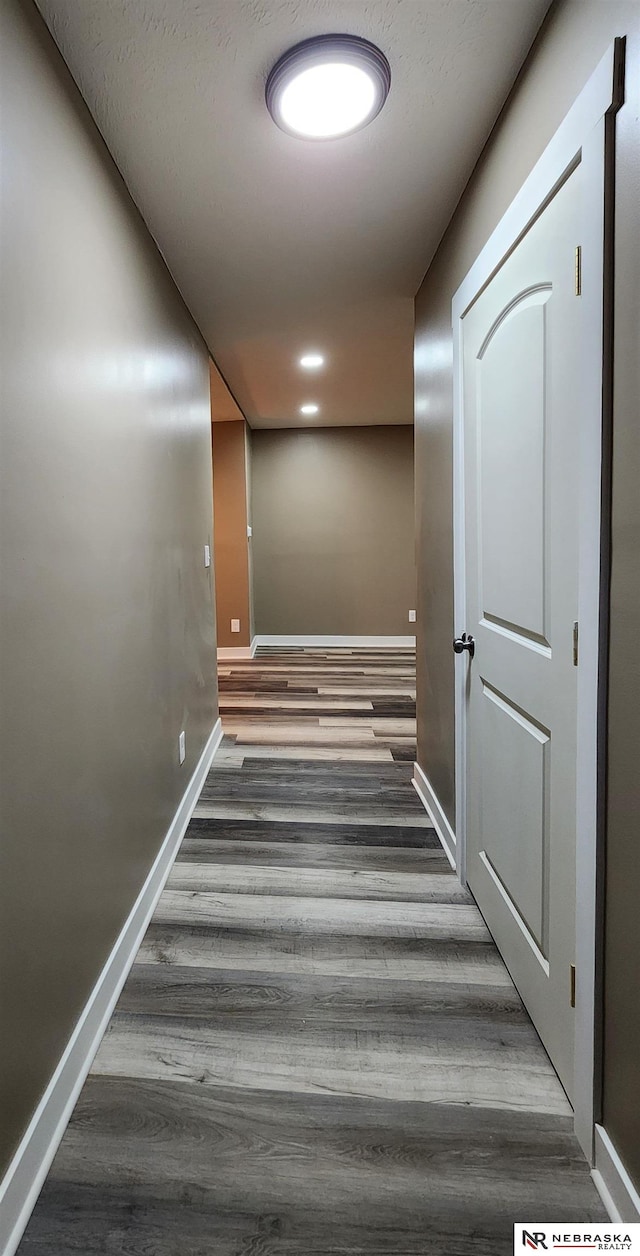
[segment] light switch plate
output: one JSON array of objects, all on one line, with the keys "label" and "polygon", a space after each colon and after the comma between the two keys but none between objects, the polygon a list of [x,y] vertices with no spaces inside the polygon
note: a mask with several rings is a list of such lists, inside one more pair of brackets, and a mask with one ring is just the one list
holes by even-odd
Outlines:
[{"label": "light switch plate", "polygon": [[231,619],[231,633],[240,633],[240,619]]},{"label": "light switch plate", "polygon": [[416,621],[416,610],[411,609],[413,610],[409,610],[408,617],[409,622],[411,623],[415,623]]},{"label": "light switch plate", "polygon": [[181,764],[185,762],[186,754],[186,735],[184,730],[180,732],[179,739],[179,763]]},{"label": "light switch plate", "polygon": [[248,538],[252,538],[252,526],[248,524],[247,529],[247,536]]},{"label": "light switch plate", "polygon": [[204,547],[204,564],[205,568],[209,568],[211,564],[211,558],[210,547],[207,543]]}]

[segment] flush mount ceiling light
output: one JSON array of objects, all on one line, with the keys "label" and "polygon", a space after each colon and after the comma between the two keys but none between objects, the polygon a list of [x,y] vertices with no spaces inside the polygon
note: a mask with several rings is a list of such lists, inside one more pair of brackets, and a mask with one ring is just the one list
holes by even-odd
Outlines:
[{"label": "flush mount ceiling light", "polygon": [[299,360],[300,366],[306,369],[318,369],[324,365],[324,356],[318,353],[309,353],[302,356]]},{"label": "flush mount ceiling light", "polygon": [[319,406],[314,403],[308,403],[300,406],[300,413],[304,415],[313,415],[319,412]]},{"label": "flush mount ceiling light", "polygon": [[266,84],[266,104],[273,119],[282,130],[299,137],[317,140],[334,138],[347,135],[367,125],[382,109],[390,89],[391,73],[387,58],[374,44],[355,36],[332,34],[306,40],[287,51],[272,69]]}]

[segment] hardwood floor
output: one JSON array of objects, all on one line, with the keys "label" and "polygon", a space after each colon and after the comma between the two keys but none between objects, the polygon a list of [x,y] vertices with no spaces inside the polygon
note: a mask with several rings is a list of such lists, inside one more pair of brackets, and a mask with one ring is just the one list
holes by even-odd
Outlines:
[{"label": "hardwood floor", "polygon": [[262,651],[256,660],[220,667],[221,711],[226,733],[177,859],[19,1250],[20,1256],[66,1256],[70,1253],[151,1256],[508,1256],[514,1221],[586,1221],[606,1218],[573,1133],[569,1104],[473,901],[457,882],[411,784],[415,744],[414,658],[409,651]]}]

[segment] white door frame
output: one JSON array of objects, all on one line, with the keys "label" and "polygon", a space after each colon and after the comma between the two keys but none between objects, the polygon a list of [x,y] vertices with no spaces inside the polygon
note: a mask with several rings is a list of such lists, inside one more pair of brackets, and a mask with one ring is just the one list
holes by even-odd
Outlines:
[{"label": "white door frame", "polygon": [[[603,538],[609,527],[601,507],[603,488],[603,426],[608,413],[603,362],[606,317],[605,280],[607,257],[605,236],[606,140],[611,118],[622,103],[624,40],[613,42],[458,289],[452,303],[454,371],[454,591],[456,636],[471,627],[466,622],[463,372],[462,318],[572,170],[582,165],[586,189],[584,216],[575,242],[582,247],[582,295],[585,338],[582,369],[581,440],[579,452],[579,587],[580,661],[577,680],[576,949],[576,1019],[574,1105],[576,1134],[589,1160],[593,1164],[599,1059],[596,1045],[599,929],[597,906],[601,836],[599,809],[601,799],[598,753],[603,738],[602,697],[606,671],[602,665],[606,630],[601,592],[606,586],[606,565],[603,573]],[[456,831],[457,869],[462,882],[466,882],[466,682],[468,666],[466,653],[457,659],[455,693]]]}]

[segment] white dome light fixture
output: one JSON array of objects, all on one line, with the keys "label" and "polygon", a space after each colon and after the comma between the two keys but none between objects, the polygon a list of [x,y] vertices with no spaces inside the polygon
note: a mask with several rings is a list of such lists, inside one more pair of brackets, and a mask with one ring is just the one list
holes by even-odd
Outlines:
[{"label": "white dome light fixture", "polygon": [[300,413],[304,415],[313,415],[319,413],[319,406],[314,403],[305,403],[300,408]]},{"label": "white dome light fixture", "polygon": [[293,47],[280,58],[269,74],[265,94],[267,107],[273,119],[281,129],[299,138],[324,140],[348,135],[364,127],[376,117],[385,103],[391,83],[391,71],[386,57],[376,46],[364,39],[352,35],[330,34],[309,39]]},{"label": "white dome light fixture", "polygon": [[311,370],[321,368],[324,364],[324,358],[322,354],[312,352],[304,355],[299,359],[299,363],[302,368]]}]

